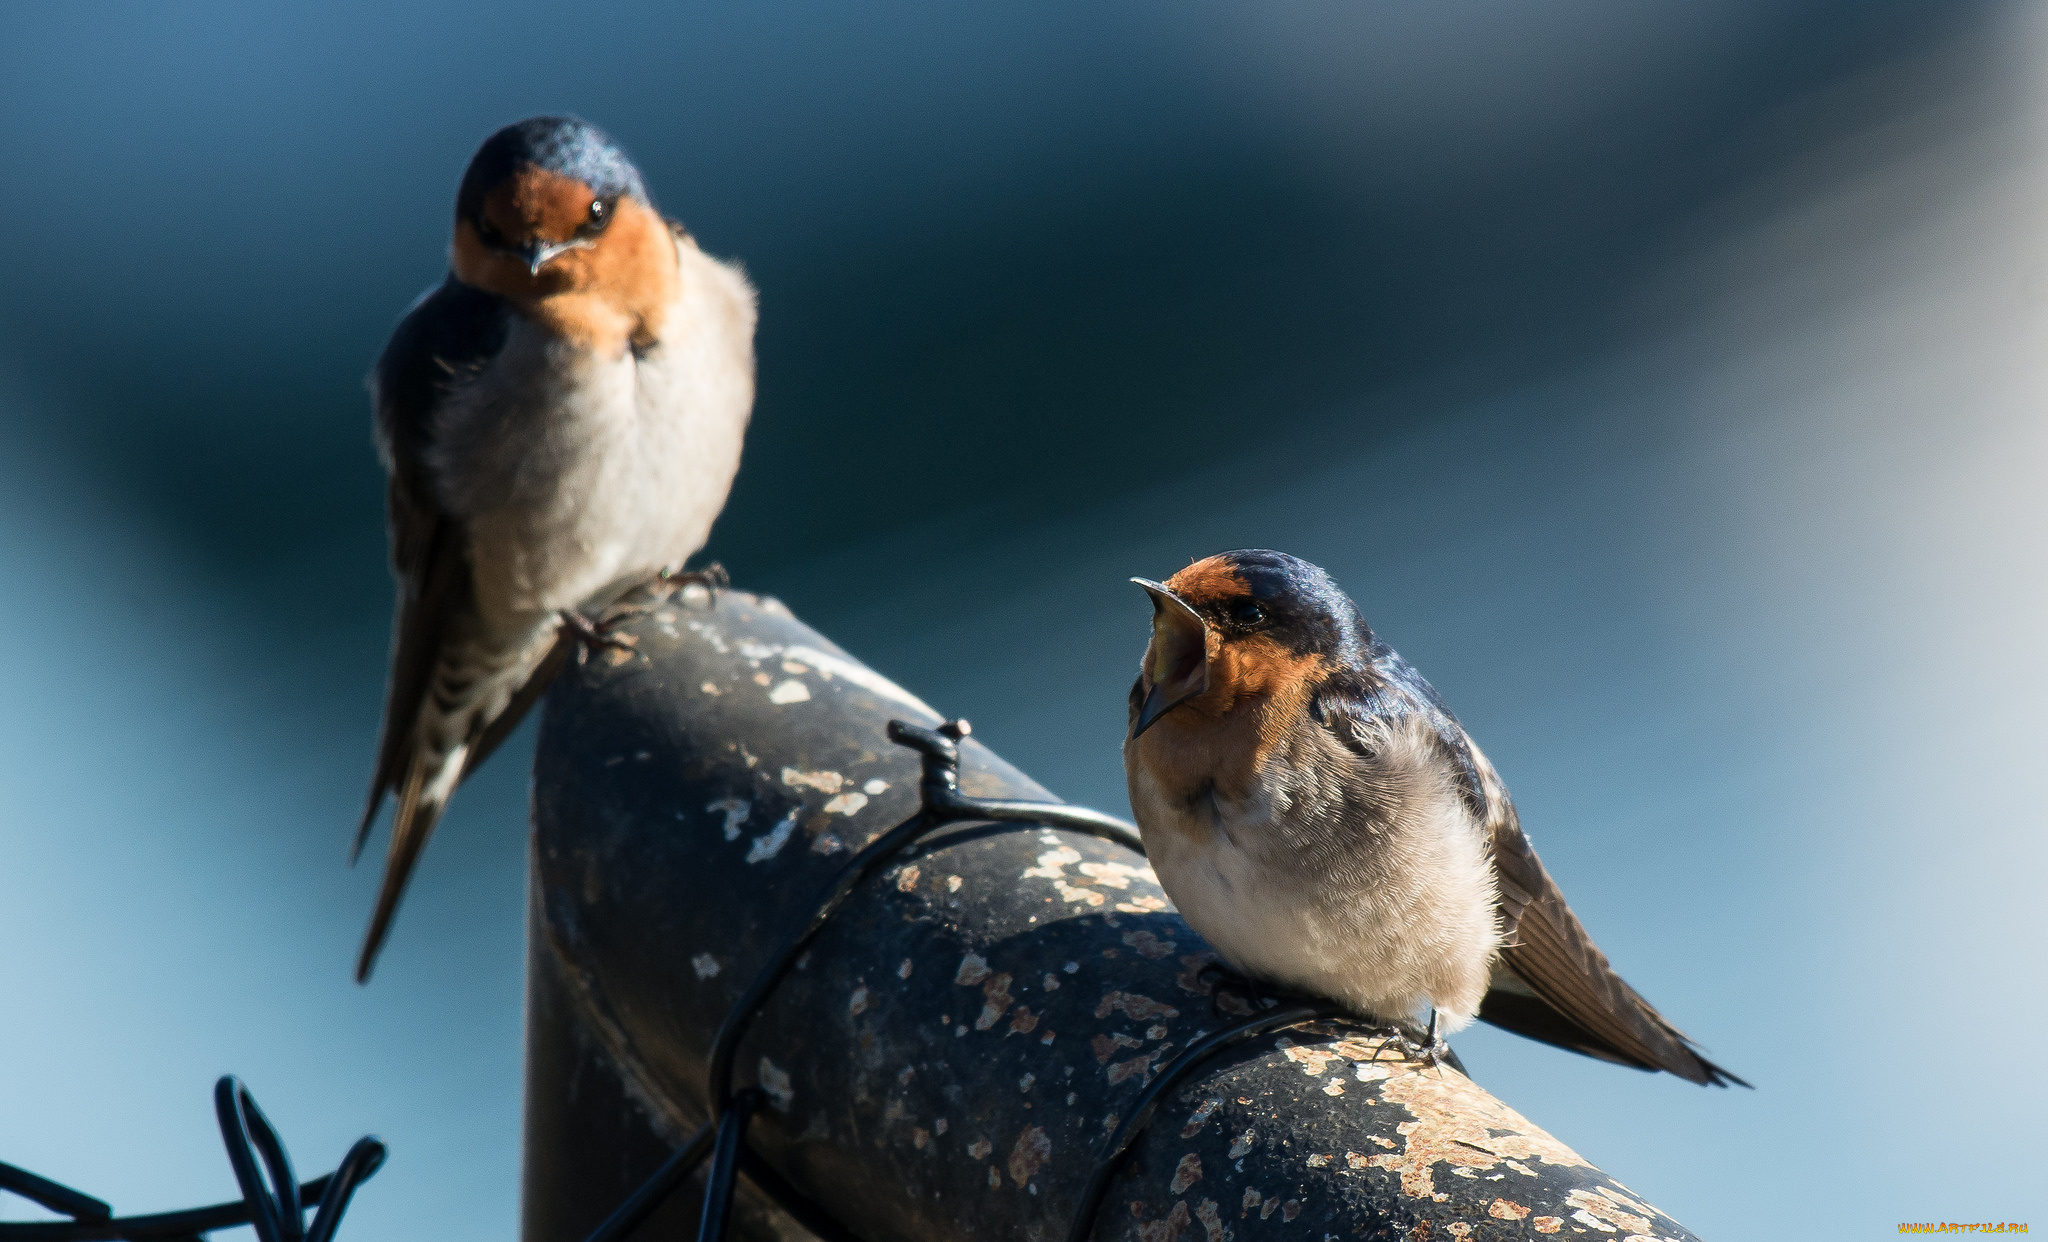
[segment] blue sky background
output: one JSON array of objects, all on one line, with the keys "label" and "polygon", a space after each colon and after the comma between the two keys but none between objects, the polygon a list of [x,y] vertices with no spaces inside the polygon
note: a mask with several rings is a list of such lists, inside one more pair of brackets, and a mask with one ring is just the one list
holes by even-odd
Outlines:
[{"label": "blue sky background", "polygon": [[226,1069],[248,1080],[309,1174],[373,1131],[393,1147],[343,1235],[508,1239],[517,1228],[526,742],[467,785],[424,863],[372,988],[348,978],[376,875],[342,865],[377,726],[389,593],[362,375],[400,309],[438,274],[454,181],[483,133],[533,110],[575,110],[615,130],[708,249],[745,259],[763,291],[762,400],[738,490],[713,543],[727,564],[1070,798],[1125,811],[1116,741],[1148,611],[1126,582],[1230,546],[1278,546],[1331,567],[1378,628],[1437,684],[1501,769],[1551,870],[1621,972],[1758,1091],[1707,1092],[1476,1029],[1459,1046],[1481,1083],[1707,1237],[1865,1238],[1905,1220],[2039,1220],[2048,1201],[2037,878],[2048,861],[2036,774],[2048,749],[2047,428],[2048,122],[2038,13],[1983,5],[1693,4],[1680,13],[1592,3],[1298,8],[1190,6],[838,9],[754,6],[591,13],[359,7],[289,15],[245,5],[15,14],[0,56],[0,219],[14,292],[0,303],[0,620],[18,645],[0,678],[0,1156],[143,1212],[231,1196],[206,1092]]}]

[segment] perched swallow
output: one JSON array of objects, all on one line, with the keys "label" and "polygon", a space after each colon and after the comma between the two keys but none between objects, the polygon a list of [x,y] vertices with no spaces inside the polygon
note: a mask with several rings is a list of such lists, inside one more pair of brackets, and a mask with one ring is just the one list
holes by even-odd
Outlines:
[{"label": "perched swallow", "polygon": [[606,607],[636,585],[677,570],[702,546],[733,482],[754,396],[755,293],[739,269],[706,256],[687,232],[658,213],[635,166],[607,135],[577,118],[535,117],[504,128],[487,139],[470,162],[457,195],[449,275],[416,302],[394,332],[371,377],[377,441],[389,477],[388,520],[398,595],[387,704],[369,801],[354,844],[358,855],[388,792],[398,799],[386,868],[356,976],[366,981],[414,863],[459,781],[504,740],[562,663],[572,632],[592,637],[582,612]]},{"label": "perched swallow", "polygon": [[1251,549],[1201,559],[1162,584],[1136,578],[1154,604],[1153,633],[1130,699],[1124,758],[1133,809],[1159,880],[1191,926],[1246,976],[1337,1000],[1365,1015],[1398,1022],[1429,1007],[1447,1032],[1480,1020],[1587,1055],[1712,1085],[1743,1081],[1712,1063],[1610,968],[1536,856],[1498,775],[1430,685],[1368,627],[1353,602],[1321,568],[1282,553]]}]

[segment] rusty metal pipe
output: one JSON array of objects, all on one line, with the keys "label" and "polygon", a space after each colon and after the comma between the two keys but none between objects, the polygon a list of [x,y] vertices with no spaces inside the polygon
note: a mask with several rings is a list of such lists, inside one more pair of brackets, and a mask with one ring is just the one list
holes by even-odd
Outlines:
[{"label": "rusty metal pipe", "polygon": [[[535,767],[524,1242],[577,1242],[625,1201],[709,1116],[704,1083],[715,1031],[850,856],[918,810],[919,756],[886,738],[891,717],[933,728],[940,717],[765,599],[722,592],[714,609],[696,592],[651,608],[621,628],[639,644],[569,670],[549,695]],[[1170,908],[1140,855],[1095,835],[1014,822],[941,831],[850,892],[745,1030],[732,1080],[763,1092],[733,1223],[736,1236],[801,1240],[839,1229],[868,1240],[1062,1239],[1121,1122],[1153,1076],[1250,1010],[1205,970],[1214,957]],[[1160,1242],[1288,1237],[1474,1238],[1692,1235],[1449,1067],[1413,1065],[1354,1028],[1311,1025],[1223,1049],[1170,1088],[1110,1181],[1092,1236]],[[1052,796],[971,737],[960,741],[962,794],[1024,802]],[[703,1205],[686,1190],[632,1236],[684,1236]]]}]

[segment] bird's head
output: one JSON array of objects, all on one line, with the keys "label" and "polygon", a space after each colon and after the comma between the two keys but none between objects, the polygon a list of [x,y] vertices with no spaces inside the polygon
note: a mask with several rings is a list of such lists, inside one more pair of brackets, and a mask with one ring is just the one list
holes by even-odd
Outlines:
[{"label": "bird's head", "polygon": [[1132,579],[1149,593],[1154,609],[1152,634],[1131,703],[1130,738],[1135,739],[1171,710],[1185,705],[1206,716],[1221,716],[1246,699],[1261,699],[1314,683],[1335,667],[1359,658],[1371,638],[1354,605],[1323,569],[1297,558],[1269,550],[1239,550],[1198,560],[1163,583]]},{"label": "bird's head", "polygon": [[536,116],[501,129],[485,140],[470,162],[458,194],[451,268],[463,282],[513,299],[528,300],[563,293],[594,293],[626,302],[651,267],[674,267],[674,249],[667,225],[649,200],[639,170],[604,132],[577,118]]}]

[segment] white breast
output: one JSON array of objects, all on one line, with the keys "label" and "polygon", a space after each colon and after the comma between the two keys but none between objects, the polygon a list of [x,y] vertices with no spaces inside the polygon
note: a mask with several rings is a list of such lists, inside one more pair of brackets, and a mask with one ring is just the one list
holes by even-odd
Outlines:
[{"label": "white breast", "polygon": [[505,347],[489,369],[448,401],[438,418],[434,463],[444,505],[465,522],[480,610],[489,629],[507,633],[529,629],[542,617],[562,609],[599,607],[663,568],[676,567],[701,548],[734,480],[753,397],[754,294],[739,272],[679,243],[680,293],[664,322],[664,338],[644,354],[604,358],[565,342],[516,314]]},{"label": "white breast", "polygon": [[1429,1005],[1440,1013],[1439,1030],[1456,1030],[1473,1020],[1485,991],[1499,943],[1496,886],[1480,827],[1421,739],[1399,732],[1384,740],[1373,763],[1278,754],[1246,800],[1212,796],[1191,804],[1153,786],[1142,763],[1130,765],[1132,800],[1154,871],[1184,917],[1234,968],[1254,977],[1345,1002],[1362,1012],[1388,1018],[1413,1016]]}]

